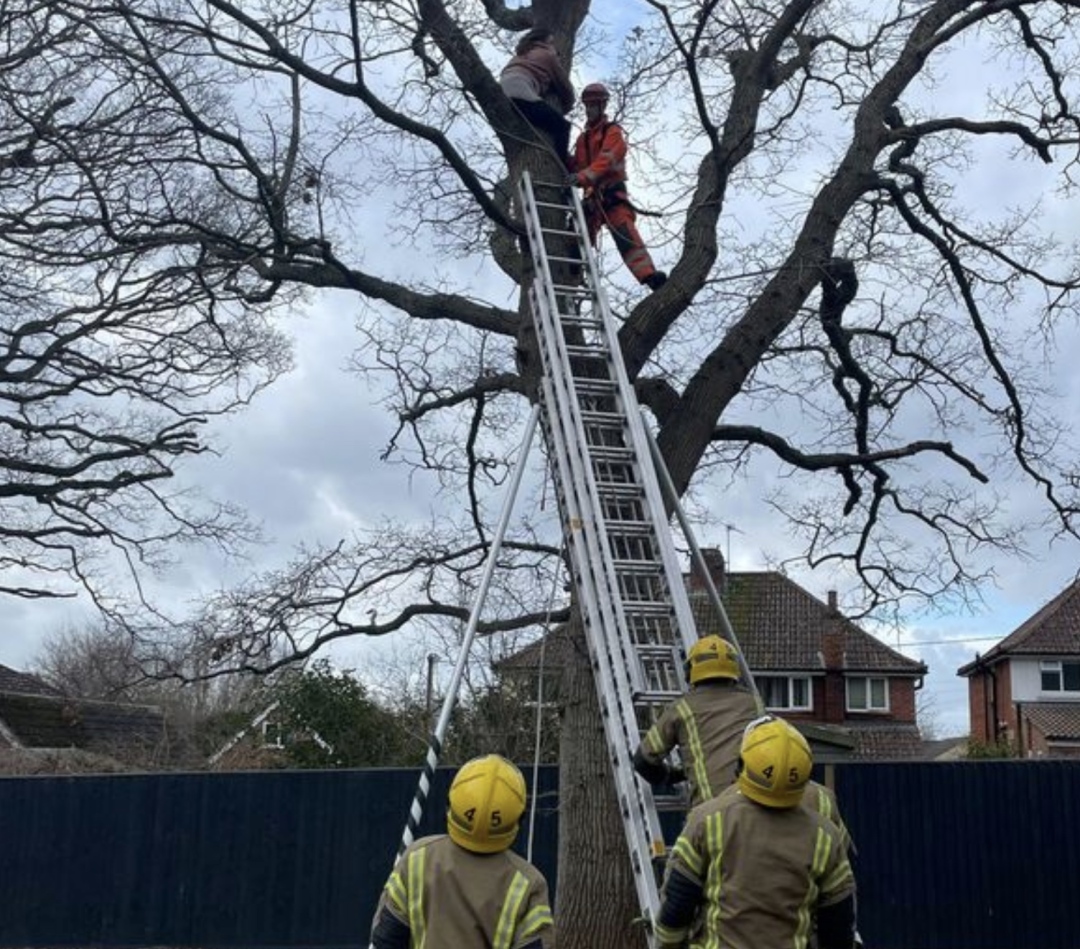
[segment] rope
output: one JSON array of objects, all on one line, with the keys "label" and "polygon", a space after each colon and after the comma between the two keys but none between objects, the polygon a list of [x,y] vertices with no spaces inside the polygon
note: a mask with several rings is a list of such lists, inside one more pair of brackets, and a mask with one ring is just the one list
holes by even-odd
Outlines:
[{"label": "rope", "polygon": [[[540,646],[540,658],[537,677],[537,704],[533,763],[532,772],[532,793],[527,834],[526,859],[531,862],[538,795],[538,772],[541,753],[542,723],[544,702],[543,683],[546,646],[551,630],[551,616],[557,589],[559,570],[555,570],[553,576],[552,587],[547,606],[544,632]],[[566,547],[564,542],[560,562],[565,562]]]}]

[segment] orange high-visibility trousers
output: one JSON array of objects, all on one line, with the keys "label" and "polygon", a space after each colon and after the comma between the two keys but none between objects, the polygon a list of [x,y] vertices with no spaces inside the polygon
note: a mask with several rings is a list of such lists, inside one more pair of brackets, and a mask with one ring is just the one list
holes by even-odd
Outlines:
[{"label": "orange high-visibility trousers", "polygon": [[585,206],[590,241],[595,248],[600,228],[606,224],[613,237],[617,249],[626,265],[638,282],[645,283],[657,270],[636,226],[636,214],[629,204],[621,201],[604,208],[594,199],[590,199]]}]

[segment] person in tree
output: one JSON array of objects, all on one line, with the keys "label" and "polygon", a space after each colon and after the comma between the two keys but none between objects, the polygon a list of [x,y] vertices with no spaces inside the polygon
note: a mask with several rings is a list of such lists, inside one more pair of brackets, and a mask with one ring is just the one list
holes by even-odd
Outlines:
[{"label": "person in tree", "polygon": [[446,834],[420,838],[405,850],[386,883],[377,908],[371,938],[373,949],[484,949],[495,945],[509,949],[554,949],[554,925],[545,878],[532,864],[508,849],[516,837],[525,807],[526,785],[520,770],[506,759],[494,754],[472,759],[460,769],[450,787]]},{"label": "person in tree", "polygon": [[[500,84],[503,91],[529,123],[549,137],[560,160],[565,167],[569,167],[569,149],[571,126],[566,116],[575,104],[575,91],[553,43],[551,30],[543,28],[529,30],[516,46],[515,54],[500,73]],[[551,104],[552,99],[558,102],[558,108]]]},{"label": "person in tree", "polygon": [[607,118],[606,109],[610,96],[607,87],[600,83],[592,83],[582,90],[581,100],[586,110],[586,126],[576,141],[571,162],[570,184],[584,189],[584,206],[590,241],[594,246],[601,227],[606,226],[611,233],[622,259],[638,282],[656,291],[666,282],[666,274],[656,268],[636,225],[636,213],[630,201],[626,184],[627,141],[621,127]]}]

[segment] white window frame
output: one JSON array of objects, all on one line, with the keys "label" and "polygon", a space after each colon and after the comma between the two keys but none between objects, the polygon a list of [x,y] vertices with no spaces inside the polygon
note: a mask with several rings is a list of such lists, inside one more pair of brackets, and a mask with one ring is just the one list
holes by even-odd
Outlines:
[{"label": "white window frame", "polygon": [[260,724],[260,729],[262,737],[262,745],[265,748],[276,749],[284,749],[284,729],[280,723],[270,719],[265,719]]},{"label": "white window frame", "polygon": [[[1067,696],[1080,696],[1080,690],[1065,688],[1065,666],[1080,666],[1080,660],[1062,660],[1041,660],[1039,664],[1040,678],[1040,693]],[[1044,677],[1048,673],[1057,675],[1057,688],[1046,688]]]},{"label": "white window frame", "polygon": [[[846,711],[854,713],[877,713],[890,711],[890,690],[888,676],[851,676],[845,678],[845,705]],[[866,701],[866,706],[852,706],[851,687],[852,682],[864,682]],[[873,703],[873,686],[875,682],[882,682],[883,702],[880,706]]]},{"label": "white window frame", "polygon": [[[754,677],[756,684],[765,679],[774,680],[785,680],[786,686],[787,700],[788,704],[783,706],[766,705],[766,709],[770,711],[813,711],[813,682],[812,677],[805,675],[763,674]],[[796,679],[805,683],[806,705],[794,705],[794,683]],[[762,691],[759,684],[758,689]]]}]

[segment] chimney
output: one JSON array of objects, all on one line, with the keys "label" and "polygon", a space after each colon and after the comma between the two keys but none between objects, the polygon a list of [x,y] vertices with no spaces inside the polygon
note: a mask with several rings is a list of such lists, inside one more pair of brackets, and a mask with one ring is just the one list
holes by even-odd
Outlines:
[{"label": "chimney", "polygon": [[[824,669],[824,699],[823,718],[827,724],[844,724],[846,704],[844,671],[845,663],[845,632],[840,623],[828,623],[822,635],[821,646],[821,656]],[[829,597],[830,601],[834,601],[836,593],[830,592]]]},{"label": "chimney", "polygon": [[829,612],[832,614],[838,614],[838,606],[837,593],[834,589],[827,592],[827,601]]},{"label": "chimney", "polygon": [[843,669],[845,665],[845,652],[846,638],[843,628],[833,627],[825,630],[822,635],[821,648],[823,664],[826,671]]},{"label": "chimney", "polygon": [[[725,587],[726,567],[723,555],[718,548],[701,548],[701,554],[710,578],[716,588],[718,593],[723,594]],[[700,565],[695,561],[692,565],[689,581],[689,591],[706,591],[706,585],[700,573]]]}]

